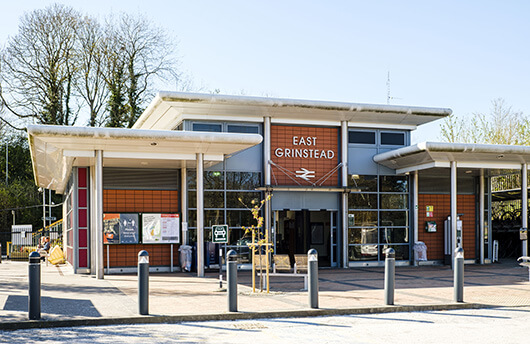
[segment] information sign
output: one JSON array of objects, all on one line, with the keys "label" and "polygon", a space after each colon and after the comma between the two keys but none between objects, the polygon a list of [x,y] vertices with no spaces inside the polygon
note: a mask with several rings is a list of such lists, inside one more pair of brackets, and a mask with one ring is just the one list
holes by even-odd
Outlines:
[{"label": "information sign", "polygon": [[228,241],[228,225],[213,225],[212,228],[212,242],[215,243],[227,243]]},{"label": "information sign", "polygon": [[180,227],[179,214],[144,214],[142,216],[143,229],[142,234],[142,239],[143,243],[180,243]]}]

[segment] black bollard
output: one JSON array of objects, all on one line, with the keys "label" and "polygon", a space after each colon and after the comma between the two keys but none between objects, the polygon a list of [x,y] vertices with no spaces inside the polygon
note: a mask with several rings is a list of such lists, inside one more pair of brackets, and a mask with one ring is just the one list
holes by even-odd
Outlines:
[{"label": "black bollard", "polygon": [[463,302],[464,286],[464,252],[463,248],[459,247],[455,250],[454,274],[454,302]]},{"label": "black bollard", "polygon": [[386,249],[385,268],[384,283],[385,293],[385,305],[394,305],[395,276],[395,250],[391,248]]},{"label": "black bollard", "polygon": [[237,312],[237,254],[234,250],[230,250],[227,254],[227,285],[228,307],[228,312]]},{"label": "black bollard", "polygon": [[318,286],[318,252],[314,249],[310,249],[307,254],[308,256],[308,275],[309,281],[308,285],[309,307],[312,308],[318,308],[318,291],[319,293]]},{"label": "black bollard", "polygon": [[148,315],[149,313],[149,276],[149,255],[147,251],[143,250],[138,253],[138,296],[139,314],[144,315]]},{"label": "black bollard", "polygon": [[35,251],[30,253],[29,258],[29,266],[28,281],[29,279],[28,287],[29,291],[28,300],[28,311],[30,320],[39,320],[41,317],[41,264],[40,266],[41,259],[40,254]]}]

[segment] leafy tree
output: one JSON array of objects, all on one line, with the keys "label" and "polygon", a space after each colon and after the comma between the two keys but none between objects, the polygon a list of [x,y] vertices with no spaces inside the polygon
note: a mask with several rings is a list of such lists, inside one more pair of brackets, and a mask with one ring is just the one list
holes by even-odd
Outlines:
[{"label": "leafy tree", "polygon": [[502,144],[511,145],[530,145],[530,120],[521,112],[515,111],[509,106],[505,104],[504,100],[499,98],[492,101],[492,107],[488,114],[478,113],[473,113],[470,119],[456,117],[454,114],[446,118],[444,122],[441,126],[441,135],[443,140],[449,142],[476,143]]},{"label": "leafy tree", "polygon": [[76,65],[75,40],[79,17],[79,13],[72,9],[63,5],[56,4],[41,10],[36,10],[25,14],[21,19],[18,34],[10,39],[6,47],[2,52],[1,61],[2,67],[0,77],[1,89],[0,98],[6,109],[20,118],[33,118],[37,123],[68,125],[74,124],[77,118],[77,114],[72,92],[72,88],[76,78]]}]

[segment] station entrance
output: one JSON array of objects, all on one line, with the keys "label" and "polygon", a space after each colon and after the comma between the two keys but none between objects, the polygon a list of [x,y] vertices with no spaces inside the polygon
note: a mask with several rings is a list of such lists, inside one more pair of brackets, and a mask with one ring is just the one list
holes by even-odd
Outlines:
[{"label": "station entrance", "polygon": [[319,267],[333,267],[337,266],[337,255],[338,251],[337,240],[337,211],[329,211],[321,210],[317,211],[309,210],[285,210],[274,212],[274,218],[275,228],[274,233],[275,253],[289,255],[292,267],[294,264],[294,255],[303,254],[307,254],[308,250],[313,248],[318,251]]}]

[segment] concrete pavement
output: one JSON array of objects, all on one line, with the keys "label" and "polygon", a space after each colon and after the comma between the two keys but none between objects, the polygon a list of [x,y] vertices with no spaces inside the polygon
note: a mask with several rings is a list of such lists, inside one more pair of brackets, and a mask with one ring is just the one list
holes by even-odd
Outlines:
[{"label": "concrete pavement", "polygon": [[130,323],[145,323],[281,317],[433,310],[509,306],[530,306],[530,284],[528,280],[528,270],[517,265],[515,261],[505,261],[501,264],[483,266],[477,265],[465,265],[465,278],[464,303],[453,303],[453,277],[451,268],[442,266],[396,267],[396,289],[394,306],[384,306],[383,284],[384,268],[320,269],[319,274],[319,310],[309,309],[307,292],[300,291],[303,286],[303,278],[281,277],[271,277],[271,293],[253,293],[250,287],[251,275],[249,271],[238,271],[238,313],[228,313],[226,290],[219,290],[218,272],[207,273],[205,278],[198,278],[192,273],[150,273],[150,283],[149,316],[138,316],[137,275],[106,275],[104,281],[85,275],[74,275],[69,265],[55,266],[42,264],[42,320],[29,322],[27,307],[28,282],[27,278],[28,262],[3,261],[0,267],[0,330],[25,328]]}]

